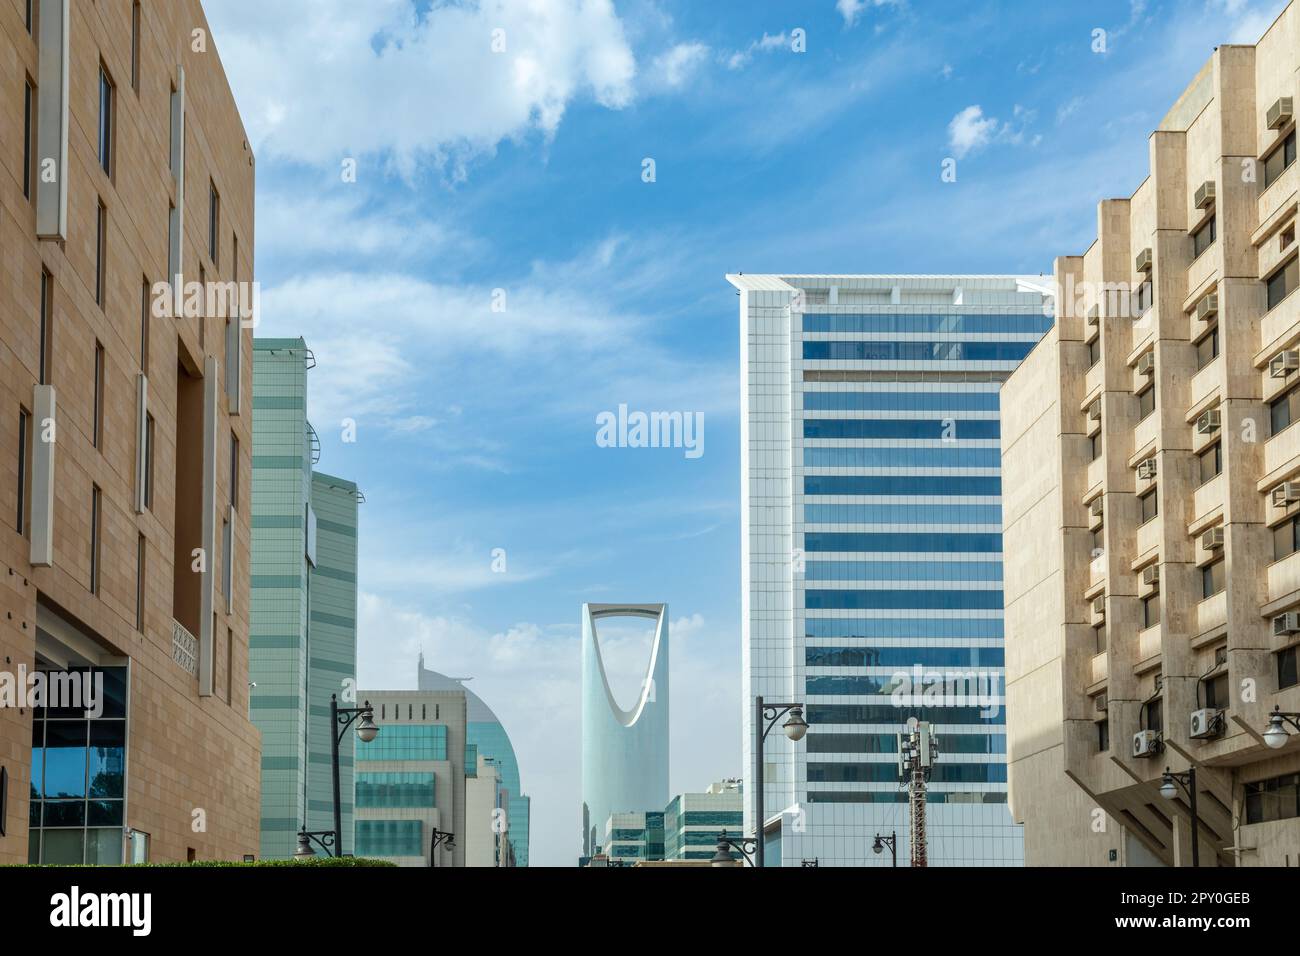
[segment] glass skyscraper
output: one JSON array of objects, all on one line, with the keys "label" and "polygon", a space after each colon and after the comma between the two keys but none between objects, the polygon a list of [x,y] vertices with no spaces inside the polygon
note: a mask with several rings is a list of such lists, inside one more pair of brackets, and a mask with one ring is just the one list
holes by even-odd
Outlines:
[{"label": "glass skyscraper", "polygon": [[[742,483],[743,745],[747,792],[753,779],[753,697],[805,703],[810,731],[795,745],[776,729],[766,740],[764,774],[768,865],[889,865],[889,854],[872,853],[875,834],[897,832],[899,859],[908,860],[908,807],[900,779],[896,739],[910,716],[931,722],[941,750],[928,786],[929,865],[1021,865],[1023,840],[1007,809],[1003,659],[999,387],[1051,325],[1050,278],[1004,276],[810,276],[738,275],[727,277],[739,289],[742,368]],[[753,802],[746,800],[746,833],[754,832]]]}]

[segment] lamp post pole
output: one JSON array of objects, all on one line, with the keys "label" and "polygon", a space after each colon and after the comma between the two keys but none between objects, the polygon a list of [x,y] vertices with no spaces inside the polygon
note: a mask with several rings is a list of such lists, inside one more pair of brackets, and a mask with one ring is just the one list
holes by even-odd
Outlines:
[{"label": "lamp post pole", "polygon": [[1197,801],[1196,771],[1194,766],[1182,773],[1174,773],[1167,767],[1164,774],[1160,791],[1162,797],[1172,800],[1176,796],[1175,783],[1188,794],[1191,820],[1191,850],[1193,867],[1199,867],[1199,823]]},{"label": "lamp post pole", "polygon": [[788,738],[796,742],[802,738],[807,730],[807,723],[803,718],[803,703],[766,703],[761,695],[755,698],[755,753],[754,782],[755,798],[755,828],[754,865],[760,868],[765,866],[764,826],[764,740],[778,719],[788,713],[790,717],[783,726]]},{"label": "lamp post pole", "polygon": [[891,865],[897,868],[896,831],[892,831],[890,836],[886,837],[876,834],[873,850],[877,854],[881,853],[884,847],[888,847],[891,853],[892,862]]},{"label": "lamp post pole", "polygon": [[340,760],[340,744],[349,727],[359,719],[358,735],[363,742],[371,742],[379,731],[373,720],[373,709],[367,700],[362,707],[339,708],[336,694],[332,694],[330,704],[331,719],[333,796],[334,852],[336,856],[343,856],[341,805]]}]

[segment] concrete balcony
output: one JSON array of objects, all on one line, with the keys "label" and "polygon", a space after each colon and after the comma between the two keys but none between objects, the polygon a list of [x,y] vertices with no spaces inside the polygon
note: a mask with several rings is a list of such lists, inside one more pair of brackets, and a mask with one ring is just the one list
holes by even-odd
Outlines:
[{"label": "concrete balcony", "polygon": [[1105,650],[1091,658],[1090,667],[1090,684],[1095,684],[1107,680],[1108,676],[1108,655]]},{"label": "concrete balcony", "polygon": [[1202,634],[1226,623],[1227,619],[1227,589],[1199,602],[1196,607],[1196,634]]},{"label": "concrete balcony", "polygon": [[1163,529],[1161,520],[1159,516],[1139,526],[1135,531],[1134,544],[1134,557],[1141,557],[1154,550],[1158,550],[1162,542]]},{"label": "concrete balcony", "polygon": [[1193,507],[1192,522],[1204,517],[1223,505],[1223,475],[1220,474],[1195,489],[1192,497]]},{"label": "concrete balcony", "polygon": [[1141,630],[1138,634],[1138,650],[1137,659],[1139,663],[1145,662],[1159,655],[1162,647],[1161,640],[1162,631],[1160,625]]},{"label": "concrete balcony", "polygon": [[1268,594],[1269,600],[1274,600],[1290,593],[1300,588],[1300,551],[1268,566]]},{"label": "concrete balcony", "polygon": [[1223,368],[1221,358],[1216,358],[1194,374],[1191,381],[1189,407],[1195,407],[1215,391],[1220,385]]},{"label": "concrete balcony", "polygon": [[1264,474],[1269,474],[1285,465],[1300,454],[1300,422],[1290,426],[1267,440],[1264,446]]}]

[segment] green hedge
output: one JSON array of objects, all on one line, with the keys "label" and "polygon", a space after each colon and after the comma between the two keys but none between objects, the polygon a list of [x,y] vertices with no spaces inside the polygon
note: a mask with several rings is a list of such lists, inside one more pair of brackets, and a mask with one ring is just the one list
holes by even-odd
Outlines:
[{"label": "green hedge", "polygon": [[[187,862],[132,864],[131,868],[170,868],[265,867],[395,867],[394,863],[378,859],[351,857],[336,858],[319,856],[305,860],[259,860],[251,862],[214,860]],[[40,868],[40,865],[20,864],[13,868],[25,866]],[[83,868],[106,869],[103,865]],[[77,868],[83,865],[73,865],[66,868]]]}]

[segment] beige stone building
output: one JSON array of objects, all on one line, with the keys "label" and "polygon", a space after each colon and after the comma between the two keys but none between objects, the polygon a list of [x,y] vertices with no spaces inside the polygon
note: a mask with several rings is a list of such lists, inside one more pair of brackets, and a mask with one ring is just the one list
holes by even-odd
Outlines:
[{"label": "beige stone building", "polygon": [[1300,712],[1296,657],[1300,634],[1300,436],[1300,298],[1297,286],[1295,107],[1300,91],[1300,3],[1291,2],[1256,45],[1219,46],[1150,138],[1150,174],[1131,197],[1100,203],[1097,240],[1082,256],[1057,259],[1058,322],[1002,389],[1010,802],[1015,819],[1024,822],[1028,865],[1191,865],[1190,806],[1184,791],[1167,800],[1159,794],[1165,769],[1197,772],[1200,865],[1300,865],[1300,734],[1275,751],[1262,740],[1272,707]]},{"label": "beige stone building", "polygon": [[[253,274],[254,160],[199,0],[0,0],[0,58],[6,65],[0,99],[0,511],[0,863],[236,859],[258,850],[259,737],[248,718],[248,511],[251,435],[250,327],[219,315],[160,316],[156,282],[250,282]],[[74,698],[21,696],[34,672],[89,690],[102,681],[97,717]]]}]

